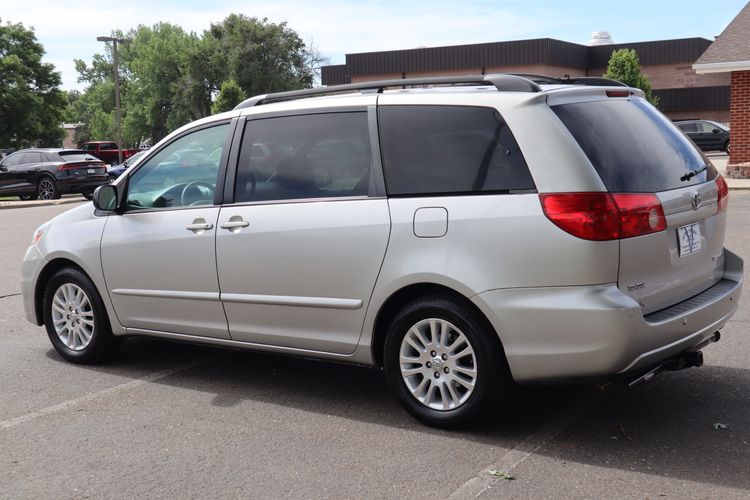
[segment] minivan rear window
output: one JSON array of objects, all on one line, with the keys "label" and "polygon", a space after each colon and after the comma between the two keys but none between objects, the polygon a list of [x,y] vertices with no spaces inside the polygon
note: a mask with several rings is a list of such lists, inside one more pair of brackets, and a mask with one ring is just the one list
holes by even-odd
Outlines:
[{"label": "minivan rear window", "polygon": [[387,191],[390,196],[485,194],[508,194],[516,191],[527,192],[536,188],[523,156],[506,122],[495,109],[483,107],[424,105],[390,105],[379,107],[380,132]]},{"label": "minivan rear window", "polygon": [[[571,133],[586,154],[610,192],[660,192],[703,183],[712,180],[717,176],[717,172],[702,152],[661,113],[641,98],[628,99],[609,99],[556,105],[551,108]],[[698,171],[702,172],[686,179],[685,174]]]}]

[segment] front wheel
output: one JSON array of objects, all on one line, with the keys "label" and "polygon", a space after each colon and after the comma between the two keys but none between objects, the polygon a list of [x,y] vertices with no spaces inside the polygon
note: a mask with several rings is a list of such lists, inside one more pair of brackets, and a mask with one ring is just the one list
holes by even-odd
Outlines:
[{"label": "front wheel", "polygon": [[436,427],[453,428],[475,423],[488,414],[490,409],[507,396],[513,385],[504,355],[494,332],[473,309],[445,297],[426,297],[406,305],[393,321],[385,342],[384,369],[388,382],[401,404],[411,415],[425,423]]},{"label": "front wheel", "polygon": [[50,340],[56,351],[66,360],[74,363],[91,364],[102,362],[114,354],[121,342],[112,333],[104,304],[93,282],[80,270],[73,268],[64,268],[53,275],[45,289],[43,306],[44,324]]},{"label": "front wheel", "polygon": [[723,150],[728,154],[730,154],[730,142],[728,141],[727,140],[723,147]]}]

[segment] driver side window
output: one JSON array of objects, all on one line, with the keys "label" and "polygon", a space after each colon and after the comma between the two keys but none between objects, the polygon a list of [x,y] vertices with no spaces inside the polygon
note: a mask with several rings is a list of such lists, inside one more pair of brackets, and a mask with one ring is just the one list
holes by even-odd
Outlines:
[{"label": "driver side window", "polygon": [[226,123],[193,132],[183,136],[166,146],[142,165],[129,179],[126,204],[129,209],[152,208],[168,208],[207,205],[213,204],[222,150],[230,125]]}]

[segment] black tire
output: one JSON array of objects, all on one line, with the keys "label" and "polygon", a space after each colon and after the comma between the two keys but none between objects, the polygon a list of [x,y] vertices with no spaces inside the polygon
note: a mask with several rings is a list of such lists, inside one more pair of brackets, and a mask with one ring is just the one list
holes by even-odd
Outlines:
[{"label": "black tire", "polygon": [[[456,428],[478,423],[493,413],[489,410],[497,409],[512,391],[514,385],[504,354],[494,331],[476,311],[448,297],[440,296],[428,296],[409,303],[396,315],[387,334],[384,347],[384,369],[387,381],[401,404],[412,416],[428,425],[443,428]],[[454,408],[445,410],[431,408],[413,395],[401,373],[400,357],[403,340],[411,328],[423,320],[434,319],[446,321],[457,328],[464,336],[474,352],[474,366],[476,370],[474,387],[465,400]],[[433,360],[432,365],[414,363],[432,370],[440,360]],[[442,377],[442,373],[433,373],[438,383]],[[419,385],[428,377],[417,378]],[[432,382],[427,393],[433,392]],[[424,356],[432,356],[426,350]],[[444,371],[450,361],[446,361]],[[443,392],[435,389],[437,394]],[[452,343],[445,342],[450,347]]]},{"label": "black tire", "polygon": [[[44,293],[43,304],[43,315],[45,327],[49,338],[55,350],[65,359],[70,362],[80,364],[95,364],[103,362],[114,356],[121,343],[121,339],[115,337],[112,333],[107,313],[101,297],[92,281],[80,270],[73,268],[65,268],[56,272],[48,282]],[[86,346],[78,349],[74,349],[66,345],[58,334],[53,323],[53,300],[56,293],[63,285],[74,285],[82,290],[88,299],[89,305],[86,309],[93,314],[94,325],[90,340]],[[84,315],[80,313],[80,318]]]},{"label": "black tire", "polygon": [[33,193],[29,193],[23,194],[18,196],[20,200],[24,201],[35,200],[37,199],[37,194],[38,193],[34,192]]},{"label": "black tire", "polygon": [[730,142],[728,141],[726,141],[722,148],[728,155],[730,152]]},{"label": "black tire", "polygon": [[81,193],[84,198],[88,200],[92,200],[93,196],[93,191],[85,191]]},{"label": "black tire", "polygon": [[38,199],[45,200],[59,199],[62,196],[56,185],[55,179],[48,175],[44,175],[38,180],[37,185],[37,189],[36,194]]}]

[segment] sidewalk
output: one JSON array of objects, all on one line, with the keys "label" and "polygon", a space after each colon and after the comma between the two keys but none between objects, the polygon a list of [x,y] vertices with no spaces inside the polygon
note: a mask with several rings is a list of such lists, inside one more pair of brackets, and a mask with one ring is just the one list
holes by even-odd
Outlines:
[{"label": "sidewalk", "polygon": [[59,199],[55,200],[30,200],[26,201],[18,200],[6,200],[0,201],[0,209],[22,208],[35,206],[56,205],[68,204],[86,202],[86,199],[79,195],[66,195]]}]

